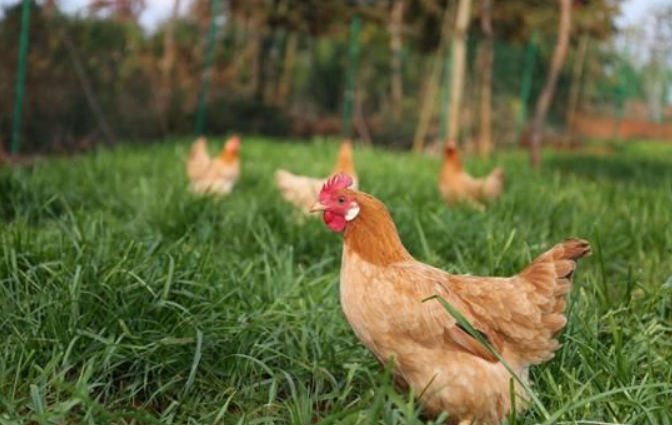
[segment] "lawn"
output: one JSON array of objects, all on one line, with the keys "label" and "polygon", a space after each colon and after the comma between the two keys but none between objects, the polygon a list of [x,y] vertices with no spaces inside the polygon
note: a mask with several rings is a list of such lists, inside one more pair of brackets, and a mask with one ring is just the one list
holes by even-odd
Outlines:
[{"label": "lawn", "polygon": [[[355,337],[341,312],[338,299],[341,236],[332,233],[318,220],[298,221],[291,207],[282,202],[271,180],[274,169],[281,166],[307,174],[327,175],[338,145],[325,142],[302,144],[261,139],[243,140],[243,177],[231,196],[218,200],[188,194],[183,161],[189,145],[187,140],[142,147],[127,145],[85,156],[45,161],[30,169],[0,170],[0,423],[99,424],[103,423],[244,424],[401,424],[425,422],[411,395],[394,392],[388,376]],[[478,175],[499,162],[507,169],[507,191],[501,200],[485,212],[446,208],[439,199],[435,185],[439,159],[357,147],[355,155],[361,178],[361,189],[379,197],[390,208],[404,242],[415,257],[455,273],[509,275],[517,272],[533,257],[567,237],[576,236],[591,240],[595,254],[579,264],[562,347],[552,361],[531,371],[542,405],[518,417],[517,423],[590,423],[671,424],[672,416],[672,145],[638,143],[617,147],[613,154],[546,153],[543,172],[530,172],[525,155],[517,152],[501,154],[488,161],[470,160],[467,166]]]}]

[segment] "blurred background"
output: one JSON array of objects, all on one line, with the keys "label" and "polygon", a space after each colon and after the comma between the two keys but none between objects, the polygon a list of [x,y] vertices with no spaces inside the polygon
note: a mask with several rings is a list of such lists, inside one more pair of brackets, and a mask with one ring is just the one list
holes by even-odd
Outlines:
[{"label": "blurred background", "polygon": [[310,138],[319,135],[348,135],[369,143],[403,148],[430,149],[445,138],[458,139],[467,151],[486,154],[494,148],[529,144],[538,118],[545,144],[571,148],[587,140],[672,139],[672,3],[652,0],[504,0],[377,0],[345,1],[289,0],[0,0],[0,142],[6,151],[51,153],[83,151],[102,144],[232,132],[280,137]]}]

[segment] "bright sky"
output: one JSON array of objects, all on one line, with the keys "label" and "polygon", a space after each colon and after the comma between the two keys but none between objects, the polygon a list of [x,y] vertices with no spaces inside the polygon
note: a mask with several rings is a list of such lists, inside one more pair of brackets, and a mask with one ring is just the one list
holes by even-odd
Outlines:
[{"label": "bright sky", "polygon": [[[146,7],[144,12],[141,17],[141,22],[143,26],[149,29],[153,29],[159,23],[168,17],[172,10],[174,0],[146,0]],[[66,12],[75,13],[84,9],[92,0],[60,0],[56,3]],[[0,7],[4,8],[9,5],[15,4],[21,0],[0,0]],[[187,10],[186,9],[191,0],[181,0],[181,11]],[[1,10],[0,15],[2,15]]]},{"label": "bright sky", "polygon": [[[654,6],[664,4],[671,0],[626,0],[623,7],[623,13],[619,20],[619,25],[627,25],[641,23],[646,18],[647,14]],[[151,30],[156,27],[157,24],[168,17],[172,9],[174,0],[146,0],[146,9],[141,17],[142,25]],[[80,10],[90,3],[90,0],[60,0],[59,3],[63,9],[69,12],[76,12]],[[4,7],[13,4],[21,0],[0,0],[0,7]],[[181,7],[184,11],[191,0],[181,0]]]},{"label": "bright sky", "polygon": [[626,0],[622,7],[622,13],[618,20],[619,25],[629,25],[642,23],[647,17],[651,10],[660,5],[669,4],[670,0]]}]

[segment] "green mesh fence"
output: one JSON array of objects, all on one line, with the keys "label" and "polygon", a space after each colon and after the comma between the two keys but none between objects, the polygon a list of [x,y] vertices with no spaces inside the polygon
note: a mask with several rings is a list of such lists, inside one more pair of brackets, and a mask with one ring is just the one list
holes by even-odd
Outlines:
[{"label": "green mesh fence", "polygon": [[[323,134],[336,135],[347,133],[376,143],[408,147],[413,141],[428,92],[431,112],[425,138],[429,144],[445,135],[448,90],[445,70],[450,68],[450,51],[440,48],[440,32],[433,38],[411,32],[404,33],[401,72],[402,98],[393,101],[390,37],[386,24],[365,15],[353,45],[348,18],[317,36],[310,28],[295,29],[283,22],[263,27],[246,15],[231,15],[229,2],[224,2],[223,17],[212,20],[209,7],[175,22],[172,68],[165,50],[165,26],[150,34],[132,23],[116,19],[64,16],[53,8],[33,3],[22,123],[19,127],[23,151],[52,151],[84,148],[113,138],[105,136],[105,126],[120,140],[147,140],[193,135],[196,121],[198,133],[215,134],[234,132],[305,138]],[[593,137],[622,138],[642,136],[621,131],[606,131],[636,121],[655,129],[670,123],[669,103],[670,71],[665,69],[652,70],[629,59],[611,43],[579,35],[575,35],[560,75],[548,119],[548,138],[580,140]],[[553,35],[511,42],[495,39],[492,87],[492,127],[496,146],[514,146],[522,140],[546,77],[555,42]],[[16,76],[22,6],[18,5],[6,9],[0,28],[0,139],[6,146],[13,132]],[[466,144],[478,137],[481,72],[477,59],[479,40],[476,29],[468,38],[467,69],[461,113],[461,138]],[[588,119],[603,127],[597,136],[581,127]],[[434,80],[431,74],[438,59],[440,72]],[[203,74],[211,51],[212,68]],[[212,49],[205,49],[211,34]],[[70,50],[65,40],[73,41]]]}]

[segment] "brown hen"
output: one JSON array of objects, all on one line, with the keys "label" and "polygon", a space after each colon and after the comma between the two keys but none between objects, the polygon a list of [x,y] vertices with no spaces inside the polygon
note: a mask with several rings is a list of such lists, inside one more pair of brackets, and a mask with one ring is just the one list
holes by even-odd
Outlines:
[{"label": "brown hen", "polygon": [[504,176],[504,172],[502,168],[495,168],[486,178],[477,178],[473,177],[464,170],[456,144],[452,141],[448,141],[445,148],[442,168],[440,173],[438,186],[443,199],[451,206],[457,203],[462,202],[470,204],[481,210],[484,206],[482,203],[496,199],[503,192]]},{"label": "brown hen", "polygon": [[[310,208],[325,182],[327,178],[316,178],[305,176],[297,175],[282,169],[278,169],[275,173],[275,182],[282,196],[285,200],[293,205],[304,214],[308,214]],[[341,143],[334,168],[334,173],[345,173],[354,177],[355,181],[355,187],[357,186],[352,144],[351,140],[345,140]]]},{"label": "brown hen", "polygon": [[[388,210],[379,200],[367,194],[349,189],[352,181],[347,175],[337,175],[326,183],[311,211],[324,211],[323,218],[329,229],[345,234],[340,279],[340,299],[345,316],[359,339],[379,361],[386,364],[393,357],[395,378],[414,390],[429,417],[448,412],[450,423],[471,424],[497,424],[510,413],[510,374],[502,363],[470,334],[435,300],[425,301],[435,295],[442,297],[466,318],[522,380],[528,381],[528,368],[551,359],[560,345],[556,338],[566,324],[566,296],[570,291],[577,260],[591,252],[588,242],[578,239],[566,240],[538,257],[518,274],[511,277],[481,277],[451,274],[415,260],[403,246]],[[524,410],[525,393],[516,382],[517,411]]]},{"label": "brown hen", "polygon": [[240,160],[239,155],[240,145],[240,141],[238,137],[234,136],[227,141],[219,155],[215,158],[211,158],[208,153],[207,146],[207,140],[203,137],[199,137],[194,143],[188,158],[186,168],[187,174],[190,181],[190,190],[195,193],[203,194],[208,193],[221,195],[230,193],[238,180],[240,175]]}]

